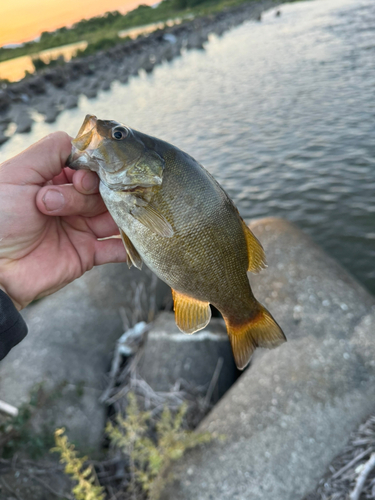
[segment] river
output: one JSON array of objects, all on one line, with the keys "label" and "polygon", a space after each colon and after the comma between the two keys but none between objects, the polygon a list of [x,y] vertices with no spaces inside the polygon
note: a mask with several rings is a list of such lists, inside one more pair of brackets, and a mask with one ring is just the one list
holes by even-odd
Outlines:
[{"label": "river", "polygon": [[210,171],[230,194],[245,219],[269,216],[279,216],[295,222],[375,294],[375,37],[375,2],[371,0],[315,0],[281,5],[281,16],[275,17],[275,10],[264,14],[261,23],[247,22],[220,37],[212,36],[203,51],[186,52],[181,57],[157,67],[152,74],[143,73],[125,85],[115,82],[110,91],[90,100],[82,96],[78,109],[63,112],[52,126],[39,121],[29,135],[16,135],[0,149],[0,162],[51,131],[61,129],[75,135],[86,113],[93,113],[102,118],[115,119],[143,132],[165,139],[190,153]]}]

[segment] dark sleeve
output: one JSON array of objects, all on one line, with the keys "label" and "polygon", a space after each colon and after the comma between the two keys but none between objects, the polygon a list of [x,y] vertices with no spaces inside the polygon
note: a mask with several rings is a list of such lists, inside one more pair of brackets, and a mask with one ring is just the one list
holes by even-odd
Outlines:
[{"label": "dark sleeve", "polygon": [[12,301],[7,294],[0,290],[0,360],[4,358],[12,348],[20,342],[27,335],[27,325],[22,317],[15,307]]}]

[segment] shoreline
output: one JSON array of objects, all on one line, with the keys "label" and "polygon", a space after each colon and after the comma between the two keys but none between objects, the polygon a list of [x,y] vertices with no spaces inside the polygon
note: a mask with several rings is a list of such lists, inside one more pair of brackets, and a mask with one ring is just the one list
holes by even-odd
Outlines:
[{"label": "shoreline", "polygon": [[232,28],[250,20],[261,20],[262,12],[286,2],[283,0],[262,0],[262,1],[246,4],[205,17],[201,17],[172,26],[157,30],[147,35],[141,36],[125,44],[81,58],[73,59],[60,66],[42,70],[34,73],[17,82],[8,84],[0,90],[0,146],[13,136],[6,134],[9,125],[13,124],[14,133],[27,133],[31,131],[34,122],[29,111],[34,110],[43,115],[45,123],[53,123],[62,111],[77,107],[79,95],[84,95],[88,98],[95,98],[99,91],[109,91],[113,80],[125,84],[131,76],[136,76],[141,68],[150,74],[155,66],[165,61],[170,61],[181,54],[181,50],[204,49],[203,45],[211,34],[221,35]]}]

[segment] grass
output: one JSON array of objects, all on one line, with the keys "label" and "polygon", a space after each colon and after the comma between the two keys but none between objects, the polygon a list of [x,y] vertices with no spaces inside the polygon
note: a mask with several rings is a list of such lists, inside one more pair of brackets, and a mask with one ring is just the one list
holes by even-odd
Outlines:
[{"label": "grass", "polygon": [[31,458],[36,459],[42,457],[50,448],[53,442],[53,438],[50,426],[46,423],[43,424],[40,430],[36,432],[33,428],[32,424],[34,415],[47,405],[61,396],[60,391],[63,387],[63,385],[50,393],[46,393],[42,385],[38,385],[31,391],[29,401],[21,405],[17,417],[5,418],[0,422],[0,456],[5,459],[13,457],[15,453],[20,453],[25,454]]},{"label": "grass", "polygon": [[212,14],[247,3],[255,3],[260,0],[163,0],[155,9],[146,5],[141,5],[132,11],[123,15],[118,12],[108,12],[103,16],[98,16],[87,20],[83,19],[69,28],[64,27],[52,32],[43,32],[39,41],[26,42],[22,47],[10,48],[0,48],[0,62],[22,56],[27,55],[37,56],[40,51],[54,48],[84,40],[88,41],[88,46],[85,51],[79,53],[80,56],[89,54],[112,47],[118,43],[126,43],[127,39],[121,39],[117,36],[119,31],[159,22],[165,22],[170,19],[203,16]]}]

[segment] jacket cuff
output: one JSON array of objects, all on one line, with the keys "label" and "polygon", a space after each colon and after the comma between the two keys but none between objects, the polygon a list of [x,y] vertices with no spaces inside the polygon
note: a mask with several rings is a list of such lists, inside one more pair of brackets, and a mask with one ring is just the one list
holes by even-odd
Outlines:
[{"label": "jacket cuff", "polygon": [[12,348],[18,344],[27,334],[28,329],[26,324],[20,313],[17,310],[9,296],[0,289],[0,360],[4,358]]}]

